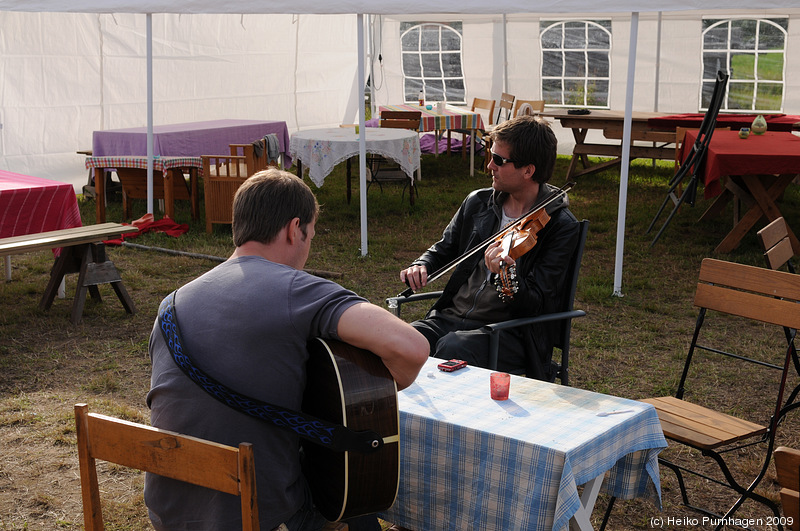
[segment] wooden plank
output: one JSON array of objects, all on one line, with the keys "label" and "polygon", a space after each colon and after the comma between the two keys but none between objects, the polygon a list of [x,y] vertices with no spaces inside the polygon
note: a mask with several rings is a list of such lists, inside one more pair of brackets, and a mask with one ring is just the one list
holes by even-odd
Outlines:
[{"label": "wooden plank", "polygon": [[[631,140],[640,141],[661,142],[674,144],[676,139],[675,132],[650,130],[651,129],[638,129],[632,126],[631,135]],[[602,131],[605,137],[611,139],[623,139],[623,129],[620,127],[608,127]],[[670,149],[674,155],[674,146]]]},{"label": "wooden plank", "polygon": [[759,267],[713,259],[707,257],[702,261],[699,279],[702,282],[712,283],[755,292],[770,296],[775,296],[800,301],[800,276],[780,271],[774,271]]},{"label": "wooden plank", "polygon": [[[88,441],[92,457],[130,467],[205,486],[235,495],[239,495],[238,468],[238,452],[236,448],[106,416],[90,413],[88,417]],[[207,463],[202,468],[196,463]]]},{"label": "wooden plank", "polygon": [[65,247],[69,246],[96,242],[120,237],[122,234],[138,232],[138,228],[130,225],[124,225],[116,223],[105,223],[96,225],[92,225],[39,233],[23,235],[0,239],[0,256],[19,254],[42,249]]},{"label": "wooden plank", "polygon": [[698,284],[695,296],[695,305],[699,307],[724,312],[728,314],[795,329],[800,328],[800,314],[796,301],[780,299],[763,295],[739,291],[719,286],[704,284]]},{"label": "wooden plank", "polygon": [[665,436],[680,442],[690,444],[701,448],[710,449],[765,433],[767,428],[754,423],[681,400],[674,397],[660,397],[641,400],[653,404],[657,411]]}]

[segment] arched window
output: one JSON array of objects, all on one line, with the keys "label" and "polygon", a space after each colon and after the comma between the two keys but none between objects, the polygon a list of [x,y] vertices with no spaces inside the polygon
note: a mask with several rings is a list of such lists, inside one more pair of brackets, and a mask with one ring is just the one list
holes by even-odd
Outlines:
[{"label": "arched window", "polygon": [[772,19],[707,19],[703,21],[703,73],[701,99],[701,110],[707,109],[711,97],[717,70],[727,71],[729,76],[727,97],[723,101],[722,110],[754,112],[781,111],[783,103],[785,57],[788,18]]},{"label": "arched window", "polygon": [[611,31],[611,21],[542,21],[541,26],[540,37],[542,56],[542,68],[541,72],[542,96],[548,106],[571,106],[607,108],[609,99]]},{"label": "arched window", "polygon": [[465,84],[462,63],[462,37],[460,33],[460,22],[449,25],[434,23],[406,23],[401,26],[401,48],[404,89],[404,99],[405,103],[416,102],[421,89],[426,101],[446,101],[450,103],[465,103]]}]

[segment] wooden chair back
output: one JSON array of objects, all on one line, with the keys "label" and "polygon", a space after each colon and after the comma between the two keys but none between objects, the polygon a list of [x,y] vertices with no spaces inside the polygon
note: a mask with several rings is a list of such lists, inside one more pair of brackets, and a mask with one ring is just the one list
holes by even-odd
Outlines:
[{"label": "wooden chair back", "polygon": [[780,269],[785,263],[790,273],[795,273],[795,269],[791,261],[794,255],[794,252],[788,232],[788,228],[783,217],[779,217],[757,232],[758,239],[762,248],[767,265],[771,269]]},{"label": "wooden chair back", "polygon": [[258,515],[254,459],[252,445],[244,442],[236,448],[139,424],[88,412],[87,404],[75,404],[76,427],[85,530],[90,531],[102,531],[104,527],[100,499],[100,493],[95,461],[101,460],[179,480],[241,497],[243,531],[256,531],[260,529]]},{"label": "wooden chair back", "polygon": [[545,100],[517,100],[514,102],[513,117],[516,117],[522,114],[533,114],[544,111],[545,105]]},{"label": "wooden chair back", "polygon": [[507,93],[502,93],[498,105],[498,109],[497,118],[495,123],[501,123],[501,117],[505,111],[505,119],[507,120],[513,116],[512,112],[515,100],[515,96]]},{"label": "wooden chair back", "polygon": [[800,314],[797,310],[800,299],[800,278],[785,272],[768,270],[758,267],[706,258],[702,262],[699,280],[694,301],[695,306],[793,329],[800,328]]},{"label": "wooden chair back", "polygon": [[421,115],[421,111],[401,111],[385,110],[381,112],[380,116],[379,127],[408,129],[419,132]]},{"label": "wooden chair back", "polygon": [[212,224],[232,224],[232,204],[234,195],[243,182],[250,176],[245,156],[220,155],[202,155],[206,224],[206,233],[212,233]]},{"label": "wooden chair back", "polygon": [[773,453],[775,464],[777,479],[780,486],[780,496],[784,514],[787,520],[792,522],[787,527],[793,531],[797,531],[800,527],[800,451],[792,448],[784,447],[778,447]]},{"label": "wooden chair back", "polygon": [[247,174],[252,175],[271,166],[276,166],[276,164],[270,164],[267,153],[266,147],[264,147],[260,156],[256,156],[255,146],[252,144],[229,144],[230,155],[235,156],[243,156]]},{"label": "wooden chair back", "polygon": [[471,112],[476,112],[487,111],[488,119],[487,125],[494,125],[494,112],[496,104],[495,100],[484,99],[480,98],[474,98],[471,107]]}]

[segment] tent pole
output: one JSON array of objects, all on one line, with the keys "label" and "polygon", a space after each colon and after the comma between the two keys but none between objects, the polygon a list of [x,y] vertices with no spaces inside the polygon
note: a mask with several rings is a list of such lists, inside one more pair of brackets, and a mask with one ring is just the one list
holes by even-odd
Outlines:
[{"label": "tent pole", "polygon": [[622,297],[622,271],[625,231],[625,221],[630,158],[630,146],[635,69],[638,32],[639,12],[632,12],[631,20],[630,40],[628,58],[628,74],[624,122],[623,129],[621,171],[620,180],[620,192],[618,208],[614,284],[613,296]]},{"label": "tent pole", "polygon": [[147,103],[147,167],[146,171],[147,185],[147,212],[152,214],[154,210],[153,160],[154,156],[153,121],[153,71],[152,28],[152,13],[146,14],[146,44],[147,64],[146,81]]},{"label": "tent pole", "polygon": [[654,111],[659,111],[660,76],[661,43],[662,19],[662,12],[658,11],[656,46],[655,80]]},{"label": "tent pole", "polygon": [[508,85],[508,69],[507,46],[507,17],[505,13],[502,16],[502,30],[503,52],[503,92],[505,93],[509,92]]},{"label": "tent pole", "polygon": [[368,251],[367,232],[367,214],[366,151],[365,108],[363,97],[363,92],[365,84],[365,69],[364,64],[365,60],[364,47],[364,18],[363,14],[357,14],[357,20],[358,34],[357,38],[358,46],[358,81],[357,85],[358,119],[360,135],[358,135],[359,145],[359,186],[360,208],[361,232],[361,255],[365,257]]}]

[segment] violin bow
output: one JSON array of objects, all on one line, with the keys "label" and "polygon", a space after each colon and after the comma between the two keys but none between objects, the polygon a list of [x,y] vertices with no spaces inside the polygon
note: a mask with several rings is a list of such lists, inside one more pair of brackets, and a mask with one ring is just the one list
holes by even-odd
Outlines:
[{"label": "violin bow", "polygon": [[[565,194],[574,187],[576,183],[574,181],[570,181],[538,203],[534,205],[531,209],[508,225],[504,227],[488,238],[441,268],[428,277],[428,284],[436,280],[445,274],[468,258],[480,251],[485,250],[488,245],[532,213],[542,208],[544,208],[557,198]],[[414,293],[413,289],[409,287],[396,296],[398,297],[408,297]]]}]

